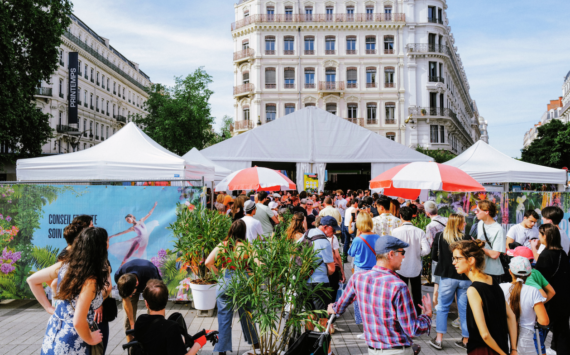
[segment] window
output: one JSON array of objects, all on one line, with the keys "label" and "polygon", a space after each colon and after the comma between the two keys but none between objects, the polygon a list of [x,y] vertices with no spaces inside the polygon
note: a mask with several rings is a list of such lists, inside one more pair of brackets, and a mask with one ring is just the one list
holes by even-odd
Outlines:
[{"label": "window", "polygon": [[438,8],[438,13],[437,20],[438,18],[437,22],[440,24],[443,24],[443,13],[441,8]]},{"label": "window", "polygon": [[369,67],[366,69],[367,83],[367,88],[372,88],[376,87],[376,68],[374,67]]},{"label": "window", "polygon": [[366,39],[366,54],[375,54],[376,52],[376,46],[375,48],[376,42],[376,37],[374,36],[367,36]]},{"label": "window", "polygon": [[59,113],[59,125],[61,126],[63,124],[62,117],[63,114],[60,110]]},{"label": "window", "polygon": [[391,21],[392,19],[392,6],[390,5],[386,5],[384,8],[384,12],[385,20],[387,21]]},{"label": "window", "polygon": [[430,128],[430,143],[439,143],[438,134],[439,130],[439,126],[437,125],[431,125]]},{"label": "window", "polygon": [[285,21],[289,22],[293,21],[293,8],[291,6],[287,6],[286,8],[285,6]]},{"label": "window", "polygon": [[305,40],[305,44],[304,51],[306,55],[313,55],[314,53],[314,37],[312,36],[306,36],[304,40]]},{"label": "window", "polygon": [[393,132],[390,132],[386,133],[386,138],[391,140],[394,141],[395,141],[395,133]]},{"label": "window", "polygon": [[395,103],[389,102],[385,104],[386,114],[386,124],[394,124],[395,122]]},{"label": "window", "polygon": [[90,78],[91,82],[94,82],[94,70],[95,69],[91,68]]},{"label": "window", "polygon": [[439,63],[439,76],[438,81],[443,83],[444,82],[443,77],[443,64],[441,63]]},{"label": "window", "polygon": [[109,136],[109,128],[107,125],[106,130],[105,138],[108,138]]},{"label": "window", "polygon": [[285,104],[285,115],[287,115],[293,113],[295,110],[295,104]]},{"label": "window", "polygon": [[350,22],[354,21],[354,6],[347,6],[347,10],[346,8],[347,14],[347,21]]},{"label": "window", "polygon": [[273,36],[267,36],[265,39],[265,54],[268,55],[274,55],[275,53],[275,37]]},{"label": "window", "polygon": [[102,75],[102,88],[105,88],[105,77],[106,76]]},{"label": "window", "polygon": [[266,107],[266,122],[270,122],[275,120],[276,118],[276,105],[274,104],[267,104]]},{"label": "window", "polygon": [[249,106],[244,106],[243,109],[243,119],[245,120],[249,120],[250,118],[250,111]]},{"label": "window", "polygon": [[366,21],[373,21],[374,11],[374,7],[372,6],[366,6]]},{"label": "window", "polygon": [[266,10],[267,12],[267,21],[270,22],[274,21],[274,7],[272,6],[267,6]]},{"label": "window", "polygon": [[108,77],[107,80],[107,91],[110,91],[110,81]]},{"label": "window", "polygon": [[79,73],[78,73],[80,77],[82,75],[81,71],[82,67],[82,63],[79,59],[78,63],[78,67]]},{"label": "window", "polygon": [[325,38],[325,53],[328,54],[335,54],[335,37],[333,36],[328,36],[326,37]]},{"label": "window", "polygon": [[249,48],[249,40],[247,39],[243,41],[242,44],[242,49],[245,50]]},{"label": "window", "polygon": [[387,54],[394,54],[394,37],[392,36],[384,36],[384,53]]},{"label": "window", "polygon": [[63,88],[63,81],[61,78],[59,81],[59,95],[62,99],[64,97]]},{"label": "window", "polygon": [[284,54],[287,55],[293,55],[294,53],[294,37],[290,36],[286,36],[285,38],[284,36]]},{"label": "window", "polygon": [[265,87],[269,89],[273,89],[276,88],[276,73],[275,68],[266,68],[265,71]]},{"label": "window", "polygon": [[349,103],[347,106],[348,116],[346,116],[350,119],[356,119],[358,115],[357,113],[358,109],[357,104],[353,103]]},{"label": "window", "polygon": [[96,96],[96,101],[95,99],[96,107],[97,112],[99,112],[99,98],[100,97]]},{"label": "window", "polygon": [[88,66],[89,65],[85,64],[84,75],[85,79],[88,79]]},{"label": "window", "polygon": [[107,115],[109,112],[109,101],[107,101],[106,108]]},{"label": "window", "polygon": [[429,82],[436,82],[438,81],[437,74],[437,62],[429,62]]},{"label": "window", "polygon": [[61,66],[64,66],[63,55],[63,50],[60,49],[59,54],[59,61]]},{"label": "window", "polygon": [[87,94],[88,94],[86,90],[85,89],[84,96],[84,104],[86,108],[87,106]]},{"label": "window", "polygon": [[311,89],[315,88],[315,83],[314,78],[315,72],[314,68],[306,68],[305,71],[305,88],[311,88]]},{"label": "window", "polygon": [[313,21],[313,7],[311,6],[306,6],[305,9],[305,21]]},{"label": "window", "polygon": [[86,147],[86,143],[84,143],[83,148],[83,150],[88,149]]},{"label": "window", "polygon": [[337,104],[335,103],[327,103],[326,106],[326,111],[332,114],[336,115],[337,111]]},{"label": "window", "polygon": [[315,103],[307,103],[306,102],[305,107],[315,107],[316,106]]},{"label": "window", "polygon": [[242,74],[243,80],[243,84],[249,84],[249,72],[247,71]]},{"label": "window", "polygon": [[348,68],[347,69],[347,88],[356,88],[357,86],[357,68],[355,67],[350,67]]},{"label": "window", "polygon": [[335,82],[336,80],[336,69],[334,68],[326,68],[325,72],[326,76],[326,81],[329,82]]},{"label": "window", "polygon": [[385,70],[385,87],[388,88],[393,88],[394,86],[394,68],[392,67],[386,67]]},{"label": "window", "polygon": [[428,35],[428,51],[431,52],[435,52],[436,50],[436,34],[430,33]]},{"label": "window", "polygon": [[333,17],[334,7],[331,6],[327,6],[326,9],[326,21],[331,22],[333,21]]},{"label": "window", "polygon": [[99,123],[96,123],[95,134],[96,137],[94,138],[98,140],[99,138]]},{"label": "window", "polygon": [[347,54],[356,54],[356,36],[347,36]]},{"label": "window", "polygon": [[249,15],[249,10],[244,10],[244,18],[248,17]]},{"label": "window", "polygon": [[445,143],[445,128],[442,124],[442,126],[440,126],[440,143]]},{"label": "window", "polygon": [[86,137],[87,137],[87,120],[85,119],[83,123],[83,132],[84,130],[83,136]]},{"label": "window", "polygon": [[285,88],[294,88],[295,86],[295,69],[291,67],[289,67],[284,69],[284,76],[285,84]]},{"label": "window", "polygon": [[376,123],[377,115],[377,107],[376,103],[368,103],[367,106],[367,123],[369,124]]},{"label": "window", "polygon": [[430,6],[428,8],[428,22],[432,23],[436,23],[437,22],[436,7]]},{"label": "window", "polygon": [[94,136],[93,135],[93,121],[90,121],[89,131],[90,133],[90,137]]},{"label": "window", "polygon": [[91,109],[95,108],[93,106],[93,94],[90,94],[90,107]]}]

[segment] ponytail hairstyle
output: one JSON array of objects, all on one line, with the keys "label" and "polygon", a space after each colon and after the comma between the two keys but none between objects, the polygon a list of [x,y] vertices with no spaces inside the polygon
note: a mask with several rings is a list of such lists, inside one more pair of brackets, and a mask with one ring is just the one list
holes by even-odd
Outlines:
[{"label": "ponytail hairstyle", "polygon": [[76,238],[85,228],[89,227],[94,218],[88,215],[81,215],[74,218],[70,224],[64,228],[63,234],[66,241],[69,246],[71,246]]},{"label": "ponytail hairstyle", "polygon": [[485,242],[481,240],[471,240],[467,241],[460,241],[453,243],[450,247],[452,252],[458,249],[462,255],[467,260],[472,257],[475,259],[475,267],[479,272],[484,273],[485,265],[485,254],[483,250],[485,246]]},{"label": "ponytail hairstyle", "polygon": [[525,276],[521,275],[514,275],[511,270],[511,275],[513,279],[512,284],[509,290],[510,294],[509,295],[509,304],[512,310],[515,315],[517,323],[518,324],[520,320],[521,311],[520,300],[520,296],[522,288],[530,274]]},{"label": "ponytail hairstyle", "polygon": [[286,232],[287,239],[293,241],[295,241],[295,236],[300,233],[303,234],[305,233],[305,228],[303,227],[304,217],[303,213],[299,212],[298,212],[293,215],[293,216]]}]

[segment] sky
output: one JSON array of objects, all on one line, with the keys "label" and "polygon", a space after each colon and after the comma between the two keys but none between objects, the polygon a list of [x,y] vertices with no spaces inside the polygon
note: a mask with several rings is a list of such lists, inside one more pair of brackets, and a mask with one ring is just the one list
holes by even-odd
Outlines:
[{"label": "sky", "polygon": [[[567,44],[567,16],[570,12],[570,1],[541,0],[538,7],[536,0],[448,0],[447,16],[469,81],[471,97],[476,101],[480,114],[488,121],[489,143],[510,157],[520,157],[524,133],[539,121],[548,103],[562,95],[563,79],[570,69],[570,48]],[[111,45],[132,61],[137,62],[154,83],[173,85],[175,76],[186,76],[201,66],[214,78],[210,88],[215,92],[210,101],[217,128],[224,115],[233,116],[233,43],[229,26],[234,20],[234,0],[187,1],[183,0],[74,0],[74,13],[100,35],[110,40]]]}]

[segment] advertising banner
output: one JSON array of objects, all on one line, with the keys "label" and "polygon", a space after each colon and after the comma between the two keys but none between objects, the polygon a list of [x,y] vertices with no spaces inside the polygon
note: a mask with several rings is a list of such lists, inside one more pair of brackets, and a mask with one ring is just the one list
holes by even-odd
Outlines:
[{"label": "advertising banner", "polygon": [[77,90],[78,80],[79,67],[78,56],[78,52],[69,52],[69,76],[68,89],[69,87],[68,96],[68,124],[78,124],[78,99],[79,99]]},{"label": "advertising banner", "polygon": [[440,214],[445,215],[452,213],[459,214],[465,216],[467,224],[466,232],[470,232],[472,227],[476,225],[477,220],[473,211],[477,206],[477,202],[481,200],[486,199],[495,203],[497,208],[497,214],[496,218],[497,222],[501,224],[506,233],[512,225],[522,222],[524,214],[526,210],[534,210],[540,215],[542,208],[549,206],[556,206],[561,207],[565,214],[560,226],[568,235],[570,211],[570,193],[552,192],[481,192],[465,193],[435,192],[431,191],[430,200],[434,200],[438,206]]},{"label": "advertising banner", "polygon": [[304,187],[304,190],[308,192],[316,192],[318,189],[318,174],[312,173],[305,173],[304,175],[304,179],[303,183]]},{"label": "advertising banner", "polygon": [[187,208],[192,209],[201,202],[203,187],[147,186],[143,187],[133,186],[75,185],[71,186],[59,185],[0,185],[0,246],[2,255],[0,257],[0,299],[11,299],[34,298],[25,280],[30,272],[55,264],[56,256],[68,245],[63,237],[63,230],[72,221],[75,216],[84,214],[93,216],[94,226],[107,229],[109,237],[108,257],[114,272],[126,261],[136,258],[151,260],[160,269],[168,261],[175,263],[176,255],[172,252],[174,237],[168,226],[176,220],[176,208]]}]

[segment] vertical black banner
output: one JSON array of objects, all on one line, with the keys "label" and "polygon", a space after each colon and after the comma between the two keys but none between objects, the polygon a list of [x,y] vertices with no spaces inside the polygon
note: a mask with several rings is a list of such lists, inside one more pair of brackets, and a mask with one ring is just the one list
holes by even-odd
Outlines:
[{"label": "vertical black banner", "polygon": [[78,94],[77,90],[78,80],[78,74],[79,70],[78,65],[78,52],[69,52],[69,88],[68,99],[69,103],[68,108],[68,124],[78,124]]}]

